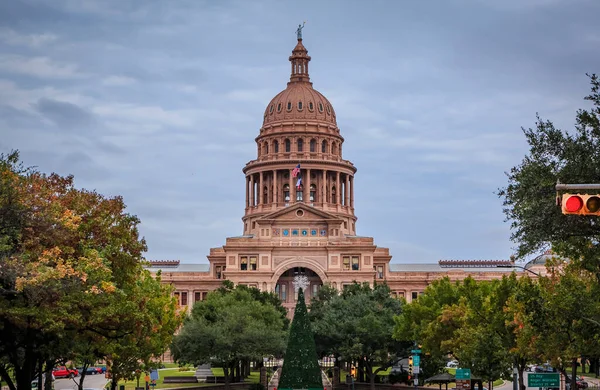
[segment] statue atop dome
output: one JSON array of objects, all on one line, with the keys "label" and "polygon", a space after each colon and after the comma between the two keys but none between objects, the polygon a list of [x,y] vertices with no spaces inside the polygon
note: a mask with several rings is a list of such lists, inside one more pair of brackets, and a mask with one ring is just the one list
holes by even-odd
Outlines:
[{"label": "statue atop dome", "polygon": [[302,25],[299,24],[297,31],[296,29],[297,38],[298,40],[302,40],[302,29],[303,29],[306,22],[304,21]]}]

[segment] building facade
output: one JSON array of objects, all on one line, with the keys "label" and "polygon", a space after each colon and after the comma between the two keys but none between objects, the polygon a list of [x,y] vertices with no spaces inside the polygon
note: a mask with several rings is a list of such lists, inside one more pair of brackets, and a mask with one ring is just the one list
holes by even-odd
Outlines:
[{"label": "building facade", "polygon": [[509,261],[441,261],[436,264],[392,264],[389,249],[375,245],[373,237],[356,236],[356,218],[354,204],[354,181],[357,170],[353,163],[343,158],[343,138],[337,123],[335,110],[326,97],[314,88],[309,76],[310,58],[300,36],[290,58],[291,74],[287,87],[269,102],[264,113],[262,126],[256,140],[257,158],[247,163],[243,170],[245,174],[245,204],[242,236],[226,238],[225,246],[210,249],[209,264],[181,264],[177,261],[152,261],[150,271],[161,270],[163,282],[174,284],[181,305],[189,307],[206,296],[207,292],[218,288],[224,279],[276,293],[289,311],[293,312],[297,296],[291,281],[296,275],[305,275],[309,282],[305,295],[309,300],[325,282],[338,289],[354,282],[387,282],[395,296],[413,300],[433,281],[444,276],[460,281],[469,275],[477,279],[494,279],[514,270]]}]

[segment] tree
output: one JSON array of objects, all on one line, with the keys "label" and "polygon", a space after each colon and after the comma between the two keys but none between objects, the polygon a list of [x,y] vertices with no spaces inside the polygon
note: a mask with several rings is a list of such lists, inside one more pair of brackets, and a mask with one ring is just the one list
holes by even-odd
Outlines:
[{"label": "tree", "polygon": [[270,303],[265,303],[256,299],[246,286],[239,286],[235,288],[225,286],[208,294],[206,299],[195,304],[190,315],[185,320],[180,332],[174,339],[171,346],[171,351],[175,360],[182,363],[191,363],[196,365],[210,362],[223,367],[226,388],[230,388],[230,374],[242,359],[260,359],[264,356],[281,354],[284,350],[286,333],[284,329],[284,316],[278,308]]},{"label": "tree", "polygon": [[563,215],[557,206],[555,186],[558,181],[565,183],[600,183],[600,83],[596,74],[588,75],[591,82],[591,94],[584,98],[592,103],[592,108],[588,110],[581,109],[577,111],[574,132],[566,132],[555,128],[552,122],[543,120],[538,116],[535,129],[523,130],[530,148],[529,153],[518,166],[513,167],[508,174],[508,186],[500,189],[498,195],[504,199],[504,210],[513,230],[511,238],[517,245],[517,255],[521,258],[550,248],[558,255],[576,262],[596,275],[600,282],[600,225],[596,216]]},{"label": "tree", "polygon": [[326,345],[330,345],[329,353],[339,354],[341,358],[347,361],[357,361],[360,369],[365,371],[373,390],[375,386],[375,378],[377,373],[385,370],[393,365],[402,357],[407,355],[408,343],[400,343],[392,338],[394,323],[394,316],[400,314],[402,310],[402,302],[391,297],[389,287],[385,284],[375,284],[372,289],[368,283],[359,284],[355,283],[346,287],[341,293],[324,302],[316,301],[316,311],[313,322],[316,332],[316,340],[325,340]]},{"label": "tree", "polygon": [[[508,310],[516,295],[526,290],[521,286],[532,284],[528,277],[518,279],[514,273],[499,280],[487,281],[476,281],[470,277],[462,281],[451,282],[447,277],[432,283],[418,299],[405,306],[402,315],[396,317],[396,325],[394,337],[400,340],[416,340],[423,345],[423,349],[429,352],[434,361],[443,362],[445,356],[452,355],[460,361],[461,366],[471,368],[475,374],[487,381],[491,382],[501,377],[509,377],[512,366],[519,368],[521,375],[532,356],[530,345],[519,343],[519,334],[514,332],[518,325],[515,321],[517,306],[512,305],[513,311]],[[432,369],[441,370],[444,365],[440,364]],[[429,375],[437,373],[432,371]]]},{"label": "tree", "polygon": [[451,282],[447,276],[441,279],[433,281],[426,289],[424,294],[409,304],[404,305],[400,314],[394,317],[395,324],[393,332],[394,339],[405,342],[417,342],[422,345],[422,350],[430,354],[431,358],[441,363],[428,375],[433,375],[439,373],[443,366],[441,362],[445,362],[445,356],[454,355],[453,345],[444,342],[453,338],[455,332],[461,325],[453,316],[443,316],[444,310],[459,301],[461,294],[459,290],[459,282]]},{"label": "tree", "polygon": [[298,292],[298,298],[291,327],[283,365],[278,386],[279,389],[287,390],[298,389],[323,389],[323,384],[321,370],[318,361],[318,357],[316,352],[315,341],[307,311],[303,292],[301,287]]},{"label": "tree", "polygon": [[[317,353],[320,358],[328,355],[332,355],[338,358],[340,354],[338,341],[336,337],[337,333],[335,327],[332,327],[333,324],[323,321],[328,310],[329,305],[332,299],[338,295],[338,291],[327,282],[318,290],[317,295],[310,301],[310,310],[308,314],[310,320],[316,343]],[[336,364],[339,363],[339,359],[336,359]]]},{"label": "tree", "polygon": [[[91,356],[102,357],[109,345],[146,326],[160,327],[172,320],[172,312],[161,312],[159,324],[146,321],[138,322],[138,312],[148,298],[135,294],[137,284],[144,279],[143,259],[142,254],[146,249],[145,241],[138,236],[138,218],[125,212],[125,205],[121,197],[106,198],[96,192],[75,189],[72,176],[46,175],[19,163],[18,151],[7,156],[0,155],[0,359],[0,374],[12,390],[30,388],[32,376],[44,366],[48,372],[56,361],[74,358],[82,343],[89,344]],[[14,371],[16,387],[8,374],[9,367]],[[167,290],[160,290],[157,298],[170,296]],[[160,287],[160,281],[152,280],[145,282]]]},{"label": "tree", "polygon": [[160,273],[154,278],[148,270],[143,270],[135,284],[131,286],[128,296],[133,305],[127,326],[127,335],[117,340],[112,340],[107,346],[107,362],[110,366],[110,371],[112,376],[111,389],[115,390],[120,379],[131,380],[135,378],[136,373],[143,369],[147,370],[156,366],[156,358],[163,354],[171,344],[174,334],[181,324],[182,316],[177,309],[176,299],[171,296],[172,286],[160,284]]},{"label": "tree", "polygon": [[524,336],[530,338],[530,348],[536,350],[544,360],[548,360],[564,374],[572,378],[576,377],[578,359],[583,356],[598,356],[600,352],[600,342],[597,335],[600,328],[600,324],[597,320],[600,316],[599,287],[594,274],[573,264],[564,264],[547,277],[539,278],[539,285],[536,293],[531,295],[536,301],[526,300],[522,306],[525,321],[527,326],[520,327],[519,331],[525,332]]}]

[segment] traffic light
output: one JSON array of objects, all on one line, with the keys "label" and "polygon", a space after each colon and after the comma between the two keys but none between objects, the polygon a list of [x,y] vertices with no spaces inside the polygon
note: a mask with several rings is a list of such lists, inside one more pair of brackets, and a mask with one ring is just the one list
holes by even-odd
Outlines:
[{"label": "traffic light", "polygon": [[408,368],[409,380],[410,378],[410,377],[413,373],[413,356],[409,356],[408,361]]},{"label": "traffic light", "polygon": [[562,213],[568,215],[595,215],[600,216],[600,194],[563,194],[562,199]]}]

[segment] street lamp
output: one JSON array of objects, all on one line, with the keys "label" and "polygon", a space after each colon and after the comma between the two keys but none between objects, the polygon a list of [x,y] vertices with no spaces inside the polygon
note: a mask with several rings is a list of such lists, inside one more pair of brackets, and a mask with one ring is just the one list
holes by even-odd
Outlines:
[{"label": "street lamp", "polygon": [[495,267],[500,268],[519,268],[531,273],[537,276],[537,277],[541,277],[541,275],[529,269],[522,266],[516,265],[498,265]]}]

